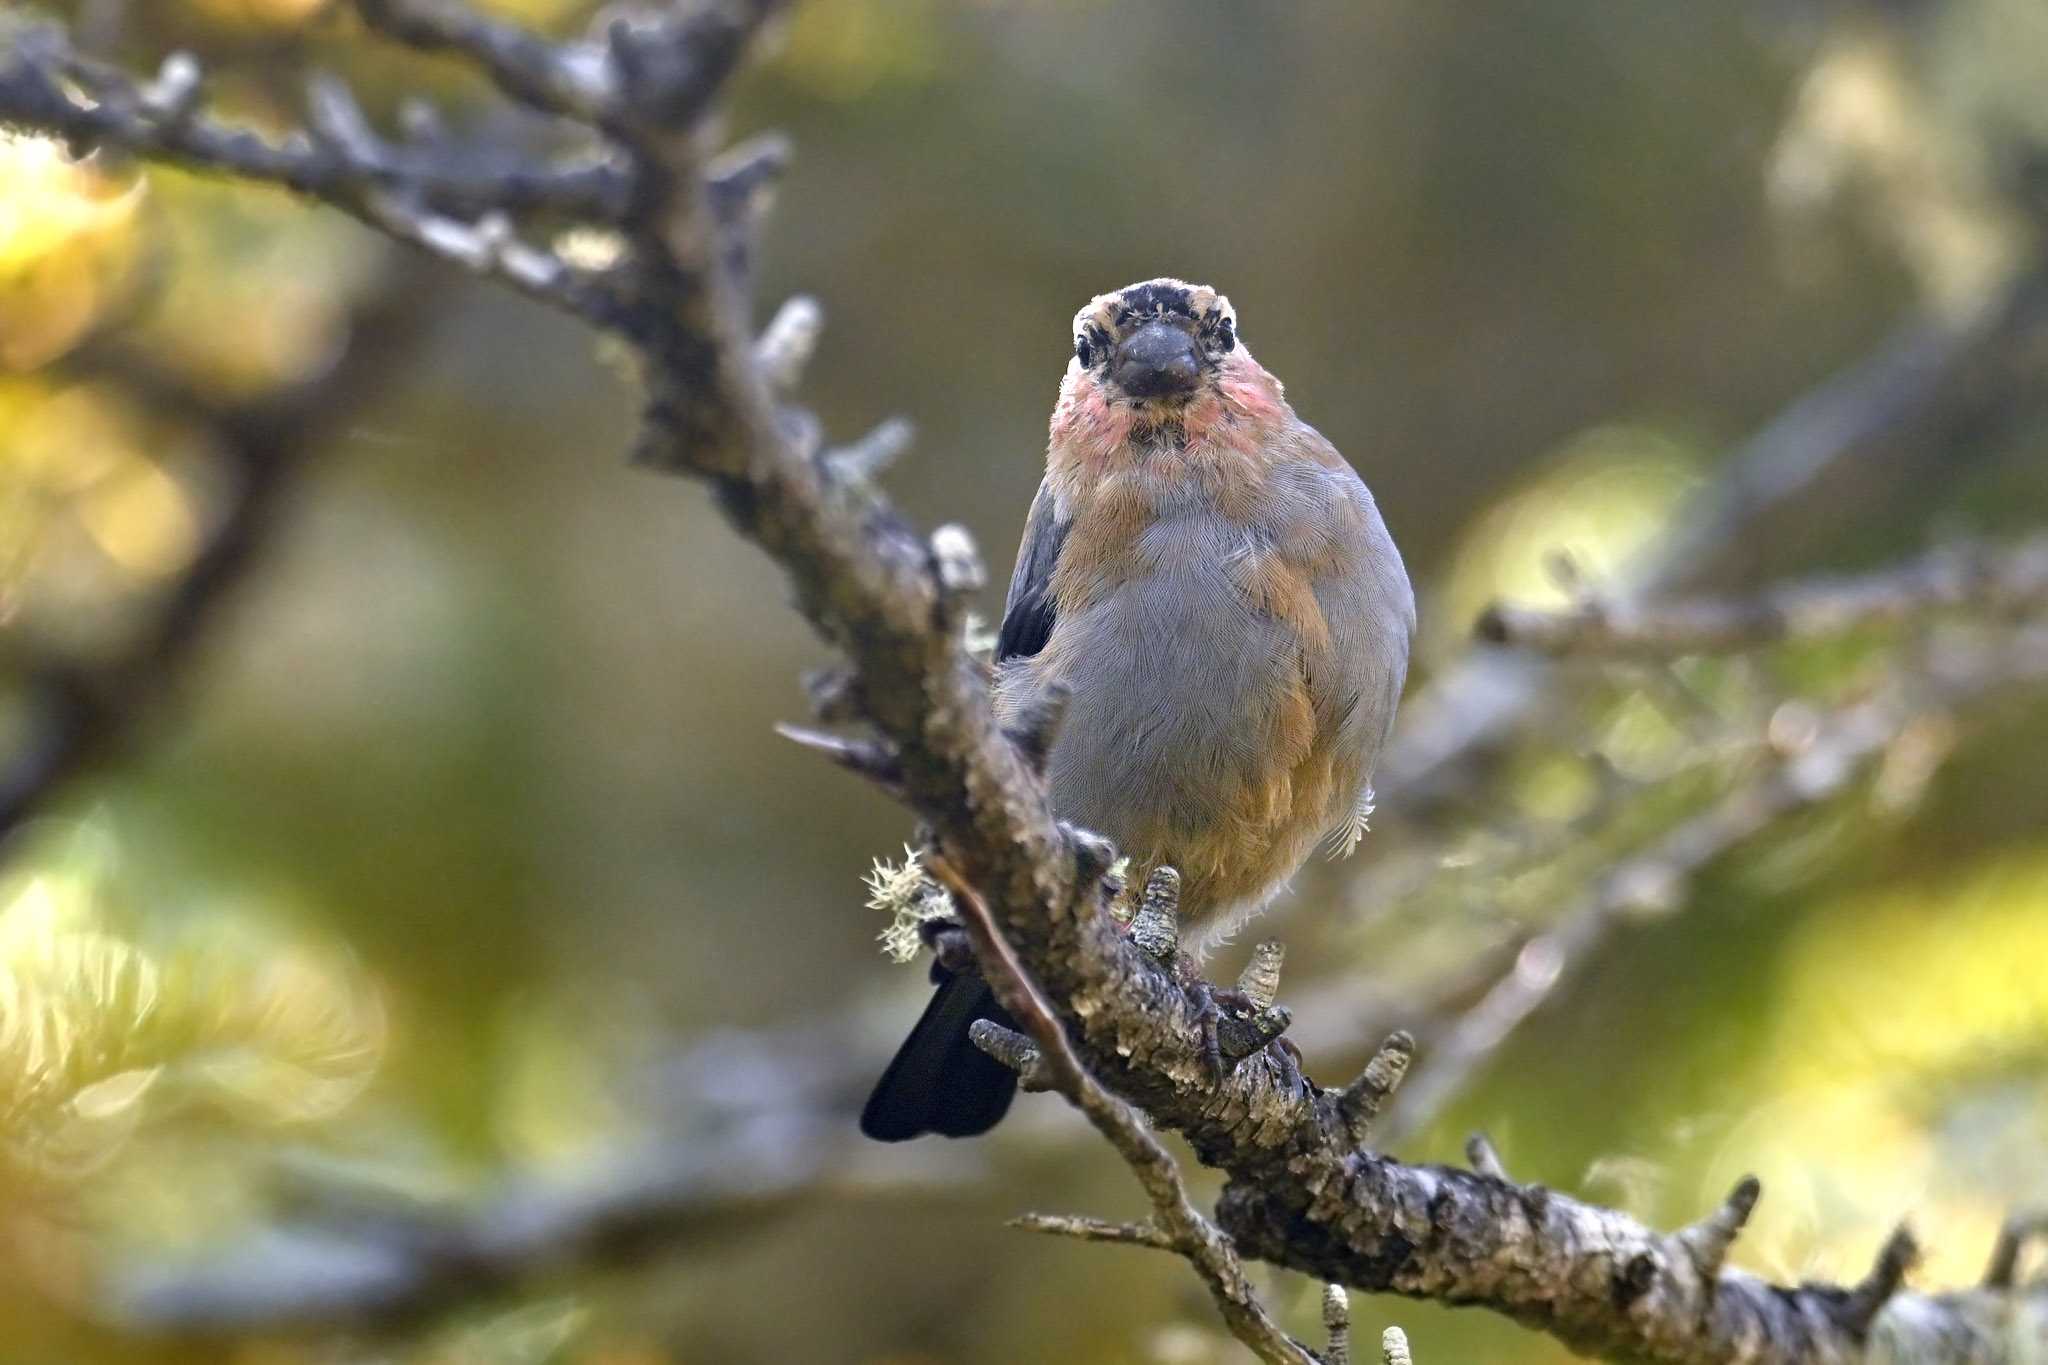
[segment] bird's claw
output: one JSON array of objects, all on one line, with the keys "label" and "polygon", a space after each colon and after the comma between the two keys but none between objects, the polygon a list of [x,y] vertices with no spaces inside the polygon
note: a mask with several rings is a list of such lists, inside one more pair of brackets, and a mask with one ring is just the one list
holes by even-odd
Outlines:
[{"label": "bird's claw", "polygon": [[1225,1061],[1219,1029],[1226,1018],[1243,1018],[1258,1012],[1255,1003],[1240,991],[1233,989],[1220,989],[1199,978],[1184,983],[1184,988],[1195,1009],[1203,1064],[1212,1081],[1220,1083],[1232,1073],[1239,1058]]},{"label": "bird's claw", "polygon": [[1279,1084],[1290,1092],[1307,1086],[1312,1094],[1314,1088],[1308,1081],[1303,1069],[1301,1052],[1290,1040],[1284,1036],[1275,1039],[1267,1045],[1265,1051],[1274,1061],[1279,1071]]},{"label": "bird's claw", "polygon": [[976,968],[977,961],[970,937],[960,923],[949,918],[939,917],[920,921],[917,931],[926,948],[934,957],[934,970],[956,975]]}]

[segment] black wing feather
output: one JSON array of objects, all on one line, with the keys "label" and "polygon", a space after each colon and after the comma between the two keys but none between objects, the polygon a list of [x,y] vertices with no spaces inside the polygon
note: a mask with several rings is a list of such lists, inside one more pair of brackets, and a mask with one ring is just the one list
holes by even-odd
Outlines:
[{"label": "black wing feather", "polygon": [[1036,655],[1044,648],[1053,631],[1057,608],[1053,593],[1053,573],[1070,523],[1058,515],[1051,487],[1042,483],[1030,509],[999,631],[995,658],[997,662]]},{"label": "black wing feather", "polygon": [[859,1121],[863,1134],[878,1141],[899,1142],[933,1132],[948,1137],[974,1136],[989,1130],[1004,1116],[1017,1089],[1018,1075],[973,1044],[969,1031],[973,1022],[984,1017],[1014,1031],[1016,1025],[978,975],[949,973],[934,965],[938,988],[924,1013],[871,1093]]}]

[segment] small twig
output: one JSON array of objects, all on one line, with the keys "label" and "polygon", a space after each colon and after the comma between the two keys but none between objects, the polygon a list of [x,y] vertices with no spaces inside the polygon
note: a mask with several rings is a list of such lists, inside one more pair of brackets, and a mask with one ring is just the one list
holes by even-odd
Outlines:
[{"label": "small twig", "polygon": [[1160,867],[1151,872],[1143,889],[1139,906],[1130,923],[1128,933],[1133,944],[1150,957],[1169,968],[1178,957],[1180,931],[1178,911],[1180,884],[1179,872],[1171,867]]},{"label": "small twig", "polygon": [[1719,1207],[1708,1217],[1681,1230],[1678,1239],[1687,1252],[1701,1278],[1710,1285],[1717,1281],[1731,1247],[1746,1224],[1761,1194],[1761,1184],[1754,1175],[1742,1178]]},{"label": "small twig", "polygon": [[1018,1074],[1020,1087],[1027,1091],[1042,1091],[1054,1088],[1051,1074],[1045,1065],[1041,1049],[1028,1037],[988,1019],[977,1019],[969,1027],[969,1039],[979,1049]]},{"label": "small twig", "polygon": [[1351,1353],[1351,1320],[1348,1295],[1341,1284],[1329,1283],[1324,1286],[1322,1297],[1322,1320],[1326,1335],[1326,1345],[1323,1355],[1325,1365],[1350,1365]]},{"label": "small twig", "polygon": [[1262,1306],[1229,1239],[1192,1205],[1175,1162],[1135,1110],[1100,1087],[1081,1064],[1059,1022],[1002,933],[984,899],[940,854],[928,858],[927,868],[954,896],[984,972],[1003,1004],[1038,1043],[1054,1083],[1124,1158],[1152,1203],[1160,1235],[1196,1269],[1233,1334],[1265,1361],[1283,1365],[1315,1365],[1315,1357],[1290,1338]]},{"label": "small twig", "polygon": [[839,766],[866,778],[892,793],[901,792],[903,777],[900,757],[892,746],[878,739],[846,737],[787,723],[778,723],[773,727],[776,734],[827,758]]},{"label": "small twig", "polygon": [[1884,1243],[1869,1273],[1849,1293],[1843,1302],[1841,1311],[1843,1318],[1856,1333],[1866,1333],[1877,1315],[1902,1287],[1907,1274],[1919,1257],[1918,1243],[1908,1227],[1901,1223]]},{"label": "small twig", "polygon": [[559,308],[599,327],[613,322],[616,311],[603,293],[585,286],[574,269],[553,252],[521,241],[506,215],[488,212],[471,224],[427,211],[400,197],[380,192],[368,195],[356,210],[359,217],[397,240],[409,243],[479,276],[496,279],[532,299]]},{"label": "small twig", "polygon": [[799,294],[784,301],[755,344],[755,361],[765,381],[778,392],[789,393],[796,389],[822,335],[824,322],[823,310],[815,299]]},{"label": "small twig", "polygon": [[987,574],[979,553],[970,533],[964,527],[950,523],[936,528],[930,539],[933,568],[941,593],[948,598],[955,598],[977,591],[986,584]]},{"label": "small twig", "polygon": [[1363,1150],[1367,1147],[1375,1121],[1385,1103],[1401,1084],[1414,1057],[1415,1041],[1406,1031],[1396,1031],[1383,1042],[1363,1070],[1338,1096],[1338,1108],[1355,1149]]},{"label": "small twig", "polygon": [[1009,1220],[1008,1227],[1087,1241],[1139,1246],[1179,1254],[1179,1246],[1173,1237],[1152,1223],[1118,1223],[1085,1216],[1030,1213]]},{"label": "small twig", "polygon": [[1286,951],[1285,944],[1277,940],[1265,940],[1255,945],[1249,959],[1236,984],[1237,991],[1247,998],[1255,1008],[1262,1011],[1274,1005],[1277,997]]},{"label": "small twig", "polygon": [[2038,1211],[2012,1215],[2003,1225],[1994,1245],[1993,1255],[1981,1281],[1986,1288],[2000,1290],[2010,1289],[2015,1285],[2022,1256],[2029,1242],[2048,1240],[2048,1212]]},{"label": "small twig", "polygon": [[1501,1181],[1512,1181],[1496,1149],[1484,1132],[1475,1132],[1467,1137],[1465,1149],[1468,1163],[1475,1172]]},{"label": "small twig", "polygon": [[819,458],[830,478],[836,482],[862,482],[874,479],[914,444],[915,428],[906,418],[894,417],[883,421],[863,436],[850,443],[827,450]]},{"label": "small twig", "polygon": [[558,47],[516,25],[492,19],[465,5],[448,0],[353,0],[365,23],[397,42],[425,52],[452,52],[467,58],[513,100],[536,110],[594,122],[602,119],[618,98],[617,81],[602,52],[593,47]]}]

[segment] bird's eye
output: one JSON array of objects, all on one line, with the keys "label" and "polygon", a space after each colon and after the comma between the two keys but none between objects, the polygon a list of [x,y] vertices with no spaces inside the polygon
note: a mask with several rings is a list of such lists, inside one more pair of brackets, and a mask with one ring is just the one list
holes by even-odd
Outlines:
[{"label": "bird's eye", "polygon": [[1084,333],[1077,336],[1075,342],[1075,355],[1084,369],[1092,366],[1094,349],[1088,334]]},{"label": "bird's eye", "polygon": [[1232,351],[1236,344],[1233,321],[1227,317],[1220,320],[1217,327],[1217,331],[1219,350],[1226,354]]}]

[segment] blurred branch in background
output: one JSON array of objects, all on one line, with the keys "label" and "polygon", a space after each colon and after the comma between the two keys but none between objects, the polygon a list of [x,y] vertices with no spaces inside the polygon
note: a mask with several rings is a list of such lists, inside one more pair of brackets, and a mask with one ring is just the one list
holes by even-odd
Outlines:
[{"label": "blurred branch in background", "polygon": [[660,1136],[628,1152],[588,1161],[566,1176],[516,1178],[476,1200],[430,1204],[318,1163],[285,1170],[279,1216],[221,1257],[188,1263],[129,1265],[109,1275],[105,1288],[110,1326],[142,1334],[210,1339],[335,1327],[381,1336],[402,1334],[451,1309],[501,1299],[579,1274],[691,1254],[725,1238],[760,1232],[832,1193],[925,1190],[957,1185],[981,1170],[972,1152],[955,1151],[912,1167],[885,1161],[854,1130],[864,1085],[886,1058],[885,1048],[849,1046],[854,1033],[843,1020],[822,1020],[755,1032],[724,1029],[656,1061],[635,1086]]},{"label": "blurred branch in background", "polygon": [[[1834,800],[1882,767],[1893,780],[1888,799],[1909,801],[1934,775],[1957,741],[1956,728],[1999,699],[2048,685],[2048,627],[2037,624],[1970,645],[1948,640],[1927,649],[1881,693],[1827,713],[1799,700],[1783,702],[1772,717],[1760,764],[1711,806],[1593,878],[1585,897],[1519,946],[1511,966],[1481,999],[1430,1041],[1427,1063],[1400,1096],[1387,1121],[1386,1141],[1397,1141],[1430,1124],[1524,1021],[1570,981],[1614,929],[1634,919],[1666,915],[1688,904],[1693,877],[1801,812]],[[1541,639],[1554,640],[1574,632],[1581,615],[1525,613],[1517,618]],[[1874,581],[1919,581],[1917,564]],[[1863,614],[1846,612],[1830,618],[1844,628]]]},{"label": "blurred branch in background", "polygon": [[81,664],[43,657],[19,660],[27,685],[28,733],[0,768],[0,836],[35,814],[71,779],[120,751],[202,642],[209,620],[260,561],[282,514],[292,480],[304,463],[378,398],[391,377],[407,368],[424,342],[446,293],[415,264],[390,267],[357,303],[332,362],[280,392],[245,401],[215,399],[133,351],[103,341],[69,362],[81,374],[108,379],[158,409],[200,428],[226,462],[229,493],[213,533],[146,624],[114,657]]},{"label": "blurred branch in background", "polygon": [[[1475,1148],[1472,1170],[1404,1165],[1381,1154],[1413,1043],[1397,1032],[1342,1090],[1315,1088],[1263,1033],[1230,1075],[1211,1075],[1200,1012],[1175,975],[1171,896],[1161,896],[1149,950],[1107,922],[1098,893],[1115,851],[1053,820],[1029,757],[996,729],[980,675],[963,649],[964,600],[983,575],[964,531],[916,536],[866,477],[893,435],[828,452],[816,417],[788,401],[817,332],[815,312],[785,310],[760,340],[752,334],[743,268],[748,192],[781,164],[774,143],[707,161],[704,120],[772,4],[739,2],[611,14],[586,38],[557,44],[448,0],[356,0],[361,19],[400,45],[457,59],[515,104],[578,131],[590,148],[569,163],[387,144],[343,84],[314,82],[304,130],[263,142],[206,118],[203,73],[181,60],[142,83],[78,55],[54,29],[26,29],[0,61],[0,113],[60,135],[293,186],[431,255],[558,307],[630,347],[649,393],[636,459],[707,481],[731,522],[789,571],[800,608],[852,661],[832,716],[874,728],[842,750],[928,821],[977,945],[1035,1037],[981,1040],[1040,1081],[1046,1066],[1145,1178],[1161,1223],[1114,1239],[1171,1246],[1196,1262],[1234,1333],[1269,1360],[1340,1359],[1349,1350],[1339,1292],[1323,1352],[1289,1341],[1243,1277],[1242,1254],[1368,1290],[1489,1307],[1584,1350],[1677,1362],[1881,1360],[1910,1330],[1939,1343],[1924,1359],[2000,1359],[2007,1339],[1982,1306],[2032,1313],[2047,1286],[2018,1283],[2003,1241],[1983,1290],[1925,1296],[1901,1290],[1915,1244],[1896,1234],[1859,1284],[1777,1286],[1723,1266],[1759,1195],[1747,1180],[1701,1222],[1665,1236],[1620,1213],[1512,1181],[1491,1148]],[[718,1221],[791,1208],[837,1155],[799,1120],[793,1141],[711,1144],[560,1187],[515,1188],[471,1211],[353,1211],[243,1253],[199,1274],[166,1273],[130,1302],[161,1325],[214,1331],[255,1323],[393,1324],[543,1275],[637,1259]],[[1691,874],[1788,814],[1844,790],[1879,756],[1898,757],[1926,716],[2039,680],[2048,662],[2038,631],[2012,631],[1976,650],[1943,646],[1889,694],[1805,712],[1774,708],[1769,761],[1704,816],[1674,823],[1601,873],[1559,921],[1521,943],[1514,970],[1446,1033],[1440,1076],[1409,1092],[1418,1118],[1441,1104],[1625,912],[1670,904]],[[2012,350],[2040,324],[2026,282],[1958,324],[1915,324],[1880,353],[1793,408],[1737,458],[1731,477],[1687,515],[1693,532],[1629,585],[1659,596],[1709,581],[1714,564],[1750,566],[1766,515],[1810,514],[1831,473],[1878,450],[1941,459],[1937,434],[2019,407]],[[1539,717],[1554,691],[1541,664],[1491,654],[1453,668],[1386,776],[1406,796]],[[1193,1210],[1174,1164],[1134,1115],[1176,1131],[1228,1179],[1214,1223]],[[587,235],[550,236],[566,217]]]},{"label": "blurred branch in background", "polygon": [[1612,603],[1593,596],[1567,612],[1535,610],[1501,602],[1483,615],[1477,629],[1482,640],[1558,656],[1624,656],[1658,658],[1744,649],[1879,626],[1891,626],[1939,612],[1965,610],[1997,616],[2023,615],[2048,609],[2048,538],[2037,538],[2013,547],[1953,546],[1873,574],[1795,582],[1743,597]]},{"label": "blurred branch in background", "polygon": [[842,1183],[852,1155],[844,1121],[829,1113],[800,1115],[782,1132],[747,1131],[719,1140],[691,1140],[593,1163],[579,1179],[515,1182],[473,1207],[451,1210],[395,1205],[389,1191],[349,1192],[325,1183],[312,1187],[301,1215],[251,1236],[218,1259],[190,1265],[139,1268],[109,1286],[110,1324],[134,1332],[204,1338],[323,1329],[392,1334],[414,1329],[449,1309],[536,1289],[552,1278],[645,1264],[652,1258],[700,1248],[719,1237],[762,1230]]},{"label": "blurred branch in background", "polygon": [[[1958,439],[2036,410],[2041,397],[2030,360],[2048,337],[2048,278],[2024,274],[1962,319],[1930,318],[1904,323],[1878,350],[1801,396],[1721,462],[1714,478],[1673,512],[1671,530],[1611,587],[1618,600],[1639,596],[1667,599],[1749,577],[1776,558],[1781,573],[1789,551],[1810,556],[1824,547],[1815,531],[1843,523],[1842,509],[1876,496],[1874,488],[1906,486],[1988,444]],[[1382,764],[1381,789],[1400,793],[1410,809],[1470,784],[1473,766],[1554,703],[1555,676],[1526,659],[1480,651],[1454,662],[1404,704],[1403,721]]]}]

